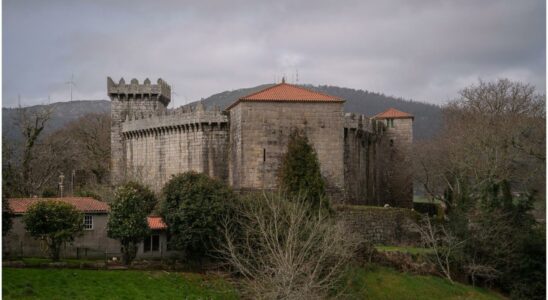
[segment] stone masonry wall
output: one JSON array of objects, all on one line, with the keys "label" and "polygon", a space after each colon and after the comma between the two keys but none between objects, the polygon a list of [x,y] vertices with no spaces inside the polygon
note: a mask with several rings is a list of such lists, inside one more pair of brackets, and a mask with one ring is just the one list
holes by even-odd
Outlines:
[{"label": "stone masonry wall", "polygon": [[123,125],[123,132],[125,139],[127,177],[147,184],[156,192],[160,192],[165,183],[170,179],[172,175],[188,171],[194,171],[203,173],[226,182],[228,177],[228,166],[227,161],[228,147],[228,128],[227,117],[218,110],[206,111],[200,106],[197,111],[175,111],[168,114],[141,119],[126,121]]},{"label": "stone masonry wall", "polygon": [[116,185],[122,182],[126,179],[125,144],[122,132],[122,124],[129,116],[140,116],[142,117],[164,113],[170,101],[171,93],[170,86],[159,78],[156,84],[152,84],[147,78],[142,85],[135,79],[131,80],[130,84],[126,84],[123,78],[117,84],[109,77],[107,80],[107,88],[108,94],[111,99],[111,185]]},{"label": "stone masonry wall", "polygon": [[356,205],[383,205],[380,200],[378,175],[377,152],[379,151],[380,143],[384,130],[384,126],[376,121],[368,118],[362,115],[357,115],[349,113],[345,114],[344,137],[344,165],[345,187],[345,203]]},{"label": "stone masonry wall", "polygon": [[304,132],[318,155],[322,175],[326,180],[329,192],[334,193],[344,190],[343,141],[343,103],[327,103],[271,102],[241,102],[230,110],[231,128],[231,147],[230,184],[236,189],[277,189],[277,177],[282,158],[286,151],[289,136],[293,130],[299,130]]},{"label": "stone masonry wall", "polygon": [[420,243],[420,235],[416,229],[415,225],[419,218],[419,214],[409,209],[399,208],[390,208],[366,206],[355,206],[346,205],[335,207],[337,218],[341,219],[352,231],[357,233],[362,236],[365,240],[374,244],[383,245],[405,245],[418,246]]}]

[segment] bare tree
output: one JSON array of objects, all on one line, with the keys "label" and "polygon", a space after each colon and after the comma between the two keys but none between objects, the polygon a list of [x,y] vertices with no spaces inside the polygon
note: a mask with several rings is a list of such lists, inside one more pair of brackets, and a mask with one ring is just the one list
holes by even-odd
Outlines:
[{"label": "bare tree", "polygon": [[51,106],[43,106],[37,109],[32,110],[27,107],[23,107],[19,106],[18,113],[16,121],[24,137],[23,152],[21,162],[22,193],[26,195],[31,195],[36,193],[54,174],[51,170],[42,168],[42,176],[37,176],[38,172],[41,168],[36,166],[35,163],[40,160],[40,156],[36,150],[41,135],[47,123],[51,118],[54,108]]},{"label": "bare tree", "polygon": [[422,241],[424,245],[433,251],[433,262],[438,266],[441,271],[442,275],[452,282],[453,282],[452,273],[452,269],[451,267],[454,262],[454,256],[457,255],[464,245],[464,241],[459,239],[448,230],[442,224],[436,225],[433,224],[429,216],[425,215],[421,221],[416,226],[417,229],[421,236]]},{"label": "bare tree", "polygon": [[443,193],[449,190],[454,194],[459,194],[466,188],[473,191],[489,182],[505,180],[510,181],[517,191],[544,191],[545,173],[545,96],[537,94],[532,86],[518,82],[502,79],[495,82],[486,82],[480,81],[478,85],[467,87],[460,92],[460,98],[451,102],[443,108],[444,126],[440,135],[432,141],[419,144],[415,149],[415,172],[418,180],[432,197],[444,200]]},{"label": "bare tree", "polygon": [[219,251],[229,264],[244,280],[245,290],[251,298],[264,299],[319,299],[324,297],[338,282],[347,263],[354,255],[360,243],[358,237],[347,231],[343,224],[323,216],[310,212],[310,206],[301,201],[289,201],[279,195],[264,195],[264,197],[251,199],[241,206],[238,212],[239,218],[225,223],[224,238],[224,246]]}]

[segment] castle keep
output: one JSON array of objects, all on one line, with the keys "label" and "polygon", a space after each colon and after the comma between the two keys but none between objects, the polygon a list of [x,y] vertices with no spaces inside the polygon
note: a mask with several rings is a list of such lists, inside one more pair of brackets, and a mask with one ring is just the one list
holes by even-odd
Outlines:
[{"label": "castle keep", "polygon": [[108,94],[112,102],[111,163],[112,184],[118,184],[126,180],[136,180],[142,182],[158,192],[172,175],[191,170],[204,173],[227,183],[238,191],[246,191],[277,188],[277,172],[286,149],[290,133],[295,130],[305,133],[317,153],[322,175],[326,181],[329,195],[334,202],[353,204],[384,205],[412,207],[412,179],[409,160],[412,141],[412,128],[413,116],[395,109],[391,109],[372,118],[343,112],[344,100],[283,82],[237,100],[223,111],[218,108],[206,108],[199,102],[194,108],[186,107],[167,109],[171,96],[170,86],[160,78],[154,85],[147,78],[142,85],[135,78],[127,85],[123,78],[117,84],[109,77],[107,83]]}]

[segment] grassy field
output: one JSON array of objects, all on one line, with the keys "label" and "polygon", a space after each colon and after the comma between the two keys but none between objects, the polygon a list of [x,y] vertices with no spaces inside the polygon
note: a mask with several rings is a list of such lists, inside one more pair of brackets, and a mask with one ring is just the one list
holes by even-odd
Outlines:
[{"label": "grassy field", "polygon": [[490,291],[456,283],[452,284],[447,280],[438,277],[430,276],[420,276],[401,273],[392,269],[378,266],[374,266],[367,269],[354,269],[349,273],[348,290],[349,298],[356,299],[394,300],[415,299],[433,300],[444,299],[472,299],[476,300],[505,299],[492,291]]},{"label": "grassy field", "polygon": [[107,271],[67,269],[24,269],[2,268],[2,285],[3,299],[238,299],[237,294],[230,284],[220,278],[189,273],[170,273],[162,271]]},{"label": "grassy field", "polygon": [[[238,295],[234,288],[226,281],[218,277],[189,273],[179,273],[160,271],[121,271],[62,269],[26,269],[3,268],[3,284],[2,289],[4,299],[237,299]],[[483,300],[503,298],[493,292],[460,284],[453,284],[441,278],[430,276],[419,276],[402,273],[384,267],[375,266],[365,269],[353,269],[348,275],[348,287],[345,293],[347,299],[394,299],[474,299]]]}]

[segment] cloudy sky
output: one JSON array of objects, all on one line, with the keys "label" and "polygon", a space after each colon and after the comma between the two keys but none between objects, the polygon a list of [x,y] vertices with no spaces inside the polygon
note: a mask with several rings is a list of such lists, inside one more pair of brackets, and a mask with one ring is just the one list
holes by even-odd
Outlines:
[{"label": "cloudy sky", "polygon": [[491,0],[477,1],[341,1],[237,1],[83,1],[3,0],[3,36],[3,106],[16,106],[19,93],[23,105],[46,103],[49,94],[51,101],[68,101],[70,97],[68,81],[74,73],[74,99],[106,99],[106,77],[144,80],[147,76],[154,82],[159,76],[171,84],[175,94],[171,107],[224,91],[279,81],[283,75],[292,83],[298,70],[299,83],[326,84],[368,90],[431,103],[443,103],[457,95],[458,90],[482,78],[488,80],[504,77],[531,83],[544,93],[546,74],[546,10],[544,0],[510,1]]}]

